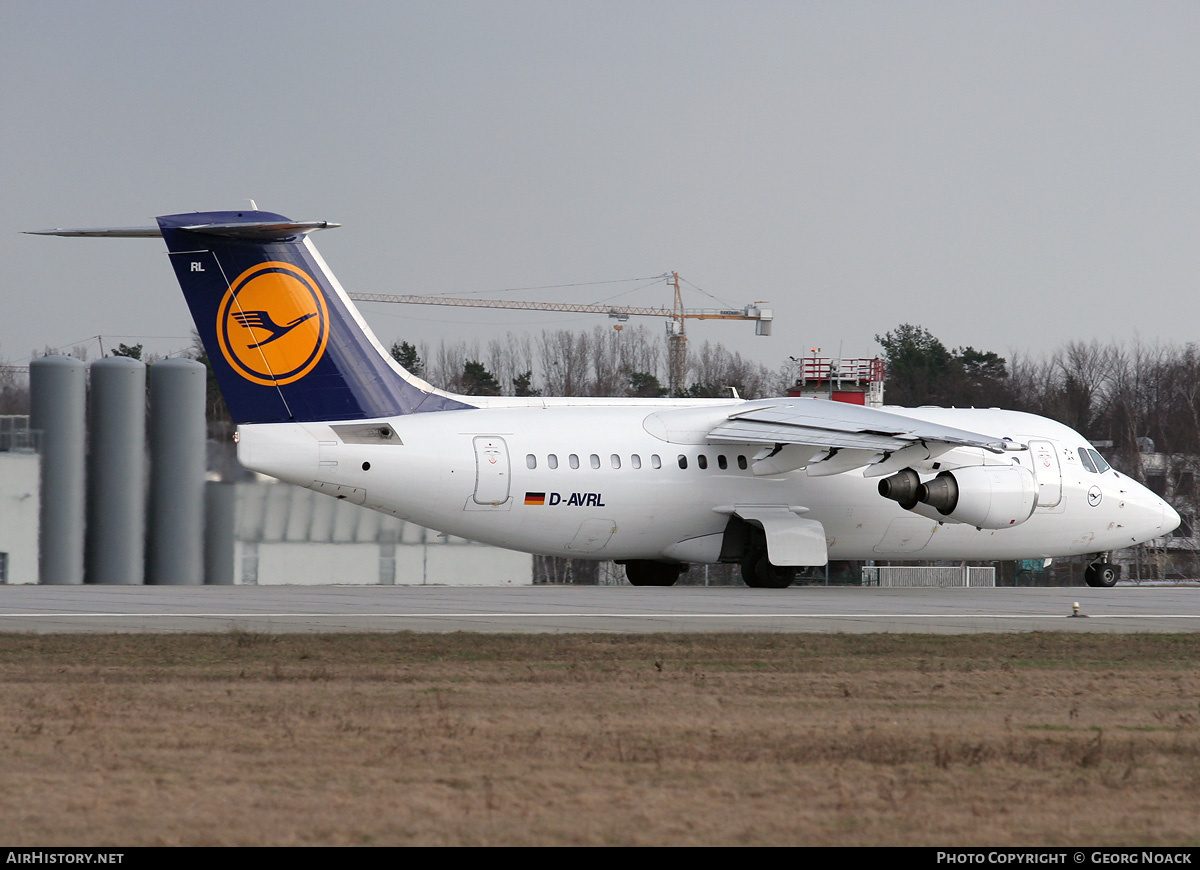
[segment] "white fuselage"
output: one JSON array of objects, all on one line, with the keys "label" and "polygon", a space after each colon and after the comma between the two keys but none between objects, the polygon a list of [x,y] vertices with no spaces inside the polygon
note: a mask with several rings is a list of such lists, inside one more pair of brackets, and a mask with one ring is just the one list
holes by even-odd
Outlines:
[{"label": "white fuselage", "polygon": [[915,513],[879,495],[878,480],[859,469],[829,476],[810,476],[805,468],[756,476],[753,464],[763,445],[705,443],[708,429],[738,407],[736,401],[695,404],[696,427],[668,429],[655,423],[656,412],[679,409],[681,403],[608,403],[537,400],[537,404],[405,415],[376,421],[350,421],[357,432],[376,424],[395,433],[386,441],[350,437],[339,423],[284,423],[241,425],[238,457],[247,468],[367,506],[452,535],[533,553],[570,557],[717,562],[731,510],[740,506],[783,506],[823,525],[830,559],[998,559],[1043,558],[1093,553],[1129,546],[1169,532],[1179,521],[1174,511],[1153,493],[1117,471],[1091,472],[1082,463],[1078,450],[1091,445],[1071,429],[1039,416],[998,410],[921,408],[901,411],[914,418],[1011,439],[1015,444],[1039,443],[1040,450],[1019,450],[997,455],[981,449],[958,447],[919,471],[923,476],[960,466],[1020,463],[1033,472],[1042,490],[1031,518],[1010,528],[982,529],[948,520],[922,504]]}]

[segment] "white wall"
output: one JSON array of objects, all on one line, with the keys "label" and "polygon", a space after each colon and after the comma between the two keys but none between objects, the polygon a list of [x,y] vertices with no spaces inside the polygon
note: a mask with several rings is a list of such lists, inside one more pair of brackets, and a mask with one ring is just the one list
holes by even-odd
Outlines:
[{"label": "white wall", "polygon": [[314,585],[337,584],[370,584],[379,582],[380,564],[379,545],[369,544],[264,543],[258,546],[258,585],[291,584]]},{"label": "white wall", "polygon": [[387,585],[531,585],[533,560],[531,555],[446,536],[354,504],[280,482],[237,484],[237,496],[233,574],[235,583],[263,585],[300,584]]},{"label": "white wall", "polygon": [[[480,585],[532,585],[532,556],[525,553],[477,544],[451,544],[426,546],[427,559],[422,582],[429,585],[463,586]],[[397,575],[397,585],[402,582]]]},{"label": "white wall", "polygon": [[[532,555],[473,543],[395,545],[336,543],[263,542],[258,544],[238,541],[235,545],[235,583],[261,585],[367,585],[390,581],[395,585],[495,586],[532,585]],[[394,568],[389,572],[388,554],[394,550]]]},{"label": "white wall", "polygon": [[32,584],[38,582],[38,542],[40,491],[40,456],[32,453],[0,452],[0,552],[7,553],[7,583],[12,584]]}]

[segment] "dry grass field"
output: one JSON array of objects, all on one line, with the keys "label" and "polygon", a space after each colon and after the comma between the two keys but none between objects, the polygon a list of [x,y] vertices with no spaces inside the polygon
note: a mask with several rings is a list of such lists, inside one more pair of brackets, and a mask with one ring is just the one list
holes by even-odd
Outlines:
[{"label": "dry grass field", "polygon": [[10,845],[268,844],[273,845],[1194,845],[1200,842],[1200,635],[1016,634],[991,636],[812,635],[230,635],[0,636],[0,842]]}]

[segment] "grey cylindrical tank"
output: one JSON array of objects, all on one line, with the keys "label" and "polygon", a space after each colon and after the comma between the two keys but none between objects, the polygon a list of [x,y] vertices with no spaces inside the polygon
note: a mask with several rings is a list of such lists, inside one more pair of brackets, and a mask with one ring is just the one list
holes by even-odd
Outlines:
[{"label": "grey cylindrical tank", "polygon": [[198,585],[203,582],[204,570],[203,550],[206,458],[205,432],[206,367],[197,361],[186,359],[169,359],[152,364],[149,369],[149,410],[148,433],[150,456],[150,492],[146,582],[161,585]]},{"label": "grey cylindrical tank", "polygon": [[39,530],[39,582],[47,584],[82,584],[84,577],[85,482],[85,410],[86,370],[83,362],[68,357],[46,356],[30,362],[31,428],[41,432],[41,495]]},{"label": "grey cylindrical tank", "polygon": [[237,484],[213,481],[206,484],[205,557],[205,583],[212,585],[226,585],[234,583],[234,560],[236,493]]},{"label": "grey cylindrical tank", "polygon": [[92,363],[90,371],[87,543],[85,582],[100,584],[140,584],[144,582],[145,466],[145,366],[139,361],[124,357],[109,357]]}]

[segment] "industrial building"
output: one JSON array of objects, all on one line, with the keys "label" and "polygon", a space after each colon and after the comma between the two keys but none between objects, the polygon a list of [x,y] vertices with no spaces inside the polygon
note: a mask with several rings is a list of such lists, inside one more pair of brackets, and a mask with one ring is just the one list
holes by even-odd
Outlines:
[{"label": "industrial building", "polygon": [[266,585],[302,584],[463,585],[531,585],[533,556],[448,536],[351,503],[288,484],[262,479],[244,483],[208,483],[208,503],[221,506],[208,512],[208,523],[224,524],[227,529],[209,530],[208,541],[227,542],[206,558],[207,582]]},{"label": "industrial building", "polygon": [[[121,357],[97,360],[86,373],[84,363],[61,357],[45,357],[31,365],[31,415],[0,417],[0,583],[237,584],[531,585],[533,556],[455,538],[343,501],[242,471],[231,458],[232,442],[206,443],[203,406],[204,366],[189,360],[167,360],[150,365],[149,392],[143,363]],[[91,380],[90,407],[85,408],[85,382]]]}]

